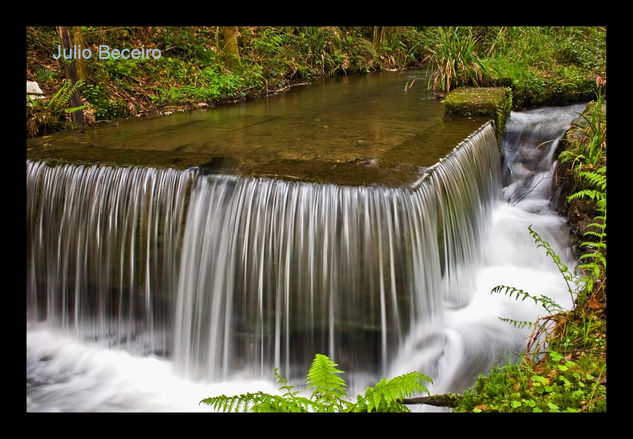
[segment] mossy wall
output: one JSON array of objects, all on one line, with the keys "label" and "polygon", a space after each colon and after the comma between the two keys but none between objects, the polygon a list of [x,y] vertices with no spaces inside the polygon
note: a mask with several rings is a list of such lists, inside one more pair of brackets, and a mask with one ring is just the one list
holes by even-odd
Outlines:
[{"label": "mossy wall", "polygon": [[479,88],[469,87],[460,87],[450,92],[445,99],[445,114],[450,115],[459,115],[469,117],[489,117],[494,120],[496,128],[497,139],[500,144],[505,125],[512,109],[512,93],[510,88],[500,87],[483,87]]}]

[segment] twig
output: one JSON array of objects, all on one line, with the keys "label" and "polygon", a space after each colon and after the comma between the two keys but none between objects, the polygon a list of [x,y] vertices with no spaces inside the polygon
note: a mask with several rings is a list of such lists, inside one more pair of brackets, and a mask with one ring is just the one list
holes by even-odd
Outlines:
[{"label": "twig", "polygon": [[456,407],[461,400],[463,396],[456,394],[449,393],[447,394],[433,395],[422,397],[406,398],[401,401],[402,404],[410,405],[417,404],[423,404],[435,406],[446,407]]}]

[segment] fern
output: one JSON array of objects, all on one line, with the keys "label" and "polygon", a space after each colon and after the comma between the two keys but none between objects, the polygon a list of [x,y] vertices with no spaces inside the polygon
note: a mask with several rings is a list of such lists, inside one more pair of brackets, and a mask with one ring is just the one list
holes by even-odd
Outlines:
[{"label": "fern", "polygon": [[401,402],[406,398],[417,392],[422,392],[429,393],[428,389],[423,384],[432,381],[429,377],[418,372],[411,372],[388,380],[384,378],[377,383],[374,387],[368,387],[363,395],[358,395],[356,404],[351,409],[351,411],[362,412],[407,412],[410,410]]},{"label": "fern", "polygon": [[336,369],[337,364],[324,355],[320,354],[316,354],[307,376],[307,380],[308,388],[315,388],[311,397],[322,403],[326,411],[333,411],[334,408],[341,408],[340,402],[342,397],[347,396],[345,391],[346,383],[338,374],[344,373],[343,371]]},{"label": "fern", "polygon": [[527,327],[532,327],[536,325],[536,322],[528,321],[521,321],[508,318],[497,317],[502,321],[508,323],[512,325],[517,329],[521,330]]},{"label": "fern", "polygon": [[230,412],[234,411],[267,412],[307,412],[312,402],[300,397],[296,397],[289,399],[282,396],[268,394],[263,392],[256,393],[249,393],[232,396],[219,395],[219,396],[203,399],[201,403],[211,406],[217,411]]},{"label": "fern", "polygon": [[78,81],[73,84],[71,80],[65,79],[60,88],[49,100],[48,107],[53,113],[58,113],[78,111],[81,107],[68,108],[67,105],[74,92],[84,84],[83,80]]},{"label": "fern", "polygon": [[[574,273],[562,262],[560,258],[548,242],[541,237],[530,225],[528,230],[538,248],[544,248],[547,254],[554,262],[566,283],[568,291],[573,301],[575,295],[580,281]],[[535,295],[520,289],[511,286],[499,285],[490,290],[492,294],[502,293],[516,300],[524,300],[529,299],[533,300],[535,304],[539,304],[550,314],[560,313],[564,312],[564,308],[555,301],[547,296],[543,295]],[[507,318],[499,317],[500,320],[513,325],[516,329],[523,329],[527,327],[537,327],[537,322],[521,321]]]},{"label": "fern", "polygon": [[529,298],[533,300],[535,304],[539,304],[550,313],[563,311],[563,308],[557,303],[549,297],[542,295],[536,296],[525,291],[511,286],[500,285],[495,287],[491,290],[491,294],[498,293],[502,293],[516,300],[520,300],[524,301]]},{"label": "fern", "polygon": [[89,106],[85,105],[80,105],[82,106],[72,107],[64,109],[64,112],[69,113],[69,114],[72,113],[86,109]]},{"label": "fern", "polygon": [[568,202],[578,199],[589,199],[593,201],[598,215],[594,216],[593,222],[588,225],[583,235],[584,240],[578,245],[582,248],[586,248],[588,252],[583,254],[579,257],[579,261],[584,260],[589,260],[582,264],[579,264],[577,268],[583,273],[582,281],[583,279],[585,286],[581,300],[592,291],[595,284],[603,275],[606,270],[606,222],[607,218],[606,209],[606,166],[603,166],[594,171],[587,171],[578,173],[578,178],[586,181],[590,186],[590,188],[581,190],[567,197]]},{"label": "fern", "polygon": [[273,370],[276,381],[284,395],[272,395],[262,392],[244,394],[232,396],[221,395],[203,399],[199,403],[211,406],[218,411],[228,412],[232,411],[269,412],[366,412],[400,412],[409,411],[402,401],[416,392],[423,392],[430,393],[423,383],[432,382],[429,377],[418,372],[412,372],[388,380],[384,378],[373,387],[368,387],[363,395],[358,395],[356,404],[342,398],[347,396],[345,391],[346,385],[345,381],[338,375],[344,372],[336,368],[337,364],[324,355],[316,354],[305,380],[309,387],[314,389],[310,398],[302,397],[287,380],[278,373],[278,369]]},{"label": "fern", "polygon": [[[559,257],[548,242],[541,237],[530,225],[528,228],[529,233],[533,238],[538,248],[543,248],[546,250],[546,254],[552,259],[565,281],[568,292],[573,300],[574,296],[576,293],[578,285],[578,280],[572,271],[571,272],[567,266],[563,264]],[[573,283],[575,287],[571,287]]]},{"label": "fern", "polygon": [[584,179],[590,183],[590,184],[604,192],[606,189],[606,165],[594,171],[584,171],[579,173],[579,177]]},{"label": "fern", "polygon": [[572,194],[568,197],[568,201],[571,201],[575,199],[588,198],[594,201],[599,201],[605,197],[604,192],[593,189],[584,189]]}]

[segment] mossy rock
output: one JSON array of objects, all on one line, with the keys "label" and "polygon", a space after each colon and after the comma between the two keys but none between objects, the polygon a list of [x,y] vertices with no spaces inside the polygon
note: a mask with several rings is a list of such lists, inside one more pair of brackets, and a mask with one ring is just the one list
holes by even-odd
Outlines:
[{"label": "mossy rock", "polygon": [[498,142],[500,143],[505,124],[512,108],[512,93],[510,88],[504,87],[483,87],[479,88],[471,87],[460,87],[450,92],[445,99],[445,114],[451,114],[469,117],[489,117],[494,120],[496,128]]}]

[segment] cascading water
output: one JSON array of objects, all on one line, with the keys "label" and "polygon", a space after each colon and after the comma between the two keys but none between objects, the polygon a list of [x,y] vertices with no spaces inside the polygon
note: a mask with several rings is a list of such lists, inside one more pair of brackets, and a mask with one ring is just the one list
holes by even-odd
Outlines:
[{"label": "cascading water", "polygon": [[[497,146],[492,125],[487,124],[428,172],[429,177],[416,188],[349,187],[262,179],[248,179],[214,175],[198,178],[191,197],[184,241],[176,315],[175,364],[195,378],[226,379],[237,370],[261,378],[268,376],[273,367],[279,367],[282,374],[294,378],[303,377],[315,353],[326,353],[346,369],[375,375],[386,372],[388,363],[411,326],[422,322],[429,325],[442,315],[444,297],[468,303],[468,284],[480,259],[479,244],[499,179]],[[438,230],[443,232],[438,248]]]},{"label": "cascading water", "polygon": [[145,353],[168,353],[170,340],[164,334],[171,326],[171,295],[176,286],[179,251],[185,208],[185,195],[195,172],[136,168],[86,167],[73,165],[50,167],[42,163],[27,162],[27,237],[27,315],[30,321],[43,320],[82,339],[103,340]]},{"label": "cascading water", "polygon": [[[538,309],[489,293],[493,285],[506,284],[545,293],[562,302],[566,291],[554,267],[535,249],[526,229],[530,223],[561,252],[566,248],[564,221],[547,208],[547,195],[529,187],[543,176],[524,171],[516,159],[543,142],[559,137],[581,106],[512,114],[503,142],[508,172],[502,193],[502,177],[493,126],[485,125],[429,170],[413,188],[351,187],[205,174],[196,171],[70,166],[50,167],[40,163],[27,162],[27,409],[32,410],[198,410],[197,402],[208,395],[258,390],[274,392],[271,381],[274,366],[289,378],[302,379],[315,353],[326,353],[340,364],[354,392],[384,376],[418,369],[433,378],[435,391],[459,391],[510,351],[520,349],[526,335],[497,319],[498,315],[526,320],[538,315]],[[545,133],[545,138],[524,144],[512,136],[516,133]],[[539,163],[538,172],[551,172],[551,141]],[[536,122],[542,119],[556,128],[548,133]]]},{"label": "cascading water", "polygon": [[561,274],[542,249],[537,248],[527,229],[530,225],[549,243],[567,266],[574,267],[576,262],[571,250],[566,220],[550,208],[552,180],[555,169],[553,155],[559,139],[572,122],[585,108],[585,103],[563,107],[550,107],[522,112],[512,112],[505,129],[502,144],[504,155],[501,197],[495,200],[490,225],[481,249],[483,257],[477,273],[478,279],[470,286],[473,294],[470,302],[464,307],[446,310],[442,326],[414,328],[393,364],[389,375],[396,375],[411,370],[422,370],[435,379],[430,389],[435,393],[459,392],[473,383],[476,377],[500,362],[514,359],[526,346],[528,334],[499,319],[500,317],[523,321],[533,321],[545,314],[543,308],[529,301],[518,301],[499,295],[491,295],[492,288],[499,285],[513,286],[535,294],[543,294],[553,299],[563,307],[572,307],[571,297]]}]

